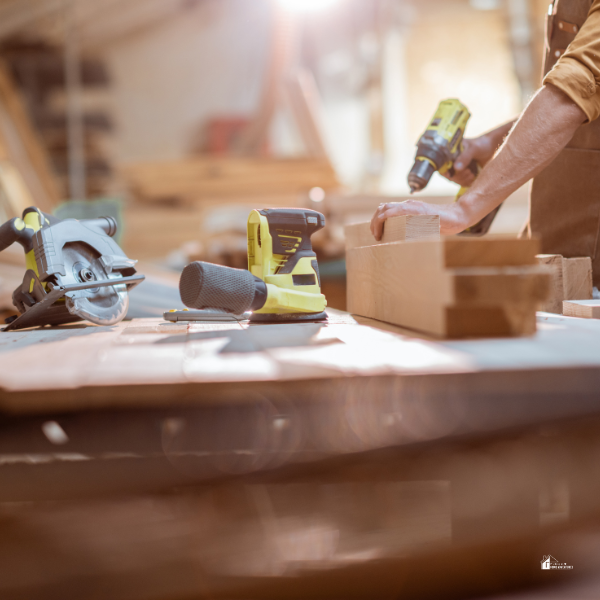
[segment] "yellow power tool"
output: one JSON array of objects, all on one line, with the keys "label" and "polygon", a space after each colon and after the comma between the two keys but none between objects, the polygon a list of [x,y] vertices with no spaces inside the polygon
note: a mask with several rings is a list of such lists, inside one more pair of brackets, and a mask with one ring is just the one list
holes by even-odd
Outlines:
[{"label": "yellow power tool", "polygon": [[[219,309],[233,314],[242,315],[247,311],[252,311],[251,321],[269,322],[282,321],[314,321],[327,319],[325,309],[327,303],[325,297],[321,292],[318,265],[311,243],[311,235],[325,226],[325,217],[320,213],[307,209],[272,208],[252,211],[249,216],[247,228],[248,242],[248,270],[236,269],[199,261],[191,263],[183,270],[180,281],[180,294],[185,306],[196,309]],[[203,315],[193,315],[200,321]]]},{"label": "yellow power tool", "polygon": [[117,222],[111,217],[78,220],[72,219],[62,219],[44,213],[34,206],[24,210],[21,218],[13,218],[0,226],[0,252],[16,242],[24,248],[26,259],[26,271],[22,282],[13,293],[13,303],[21,315],[7,319],[5,331],[37,326],[66,324],[84,320],[103,326],[113,325],[125,318],[129,304],[128,291],[144,280],[144,276],[137,273],[134,267],[137,261],[129,259],[112,238],[117,230]]},{"label": "yellow power tool", "polygon": [[[449,99],[441,102],[428,127],[417,143],[417,150],[414,164],[408,175],[408,183],[412,193],[424,189],[435,171],[444,174],[454,175],[454,163],[463,150],[463,140],[466,126],[471,115],[466,107],[457,99]],[[478,222],[460,233],[466,235],[482,235],[487,233],[501,205],[500,205]],[[481,168],[479,164],[474,160],[467,166],[477,178]],[[461,187],[455,199],[456,202],[469,188]]]}]

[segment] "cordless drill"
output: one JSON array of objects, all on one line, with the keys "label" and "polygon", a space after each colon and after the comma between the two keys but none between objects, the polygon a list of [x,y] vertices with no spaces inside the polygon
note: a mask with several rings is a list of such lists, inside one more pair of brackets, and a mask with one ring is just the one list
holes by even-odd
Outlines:
[{"label": "cordless drill", "polygon": [[[454,163],[463,150],[463,138],[470,114],[466,107],[458,99],[449,99],[440,102],[438,108],[425,132],[418,141],[415,162],[408,175],[408,183],[412,193],[424,189],[436,170],[442,175],[446,173],[454,177]],[[482,235],[488,232],[492,222],[501,206],[500,205],[474,225],[460,233],[464,235]],[[467,166],[477,178],[481,168],[479,164],[474,160]],[[455,199],[456,202],[469,188],[461,187]]]},{"label": "cordless drill", "polygon": [[251,321],[307,321],[324,320],[328,317],[324,311],[327,304],[325,297],[321,292],[318,265],[311,243],[311,235],[324,227],[325,219],[321,213],[307,209],[272,208],[252,211],[249,216],[247,227],[248,251],[248,270],[230,268],[200,261],[191,263],[184,268],[180,280],[180,291],[182,300],[187,307],[198,309],[221,309],[234,314],[242,314],[246,311],[253,311]]}]

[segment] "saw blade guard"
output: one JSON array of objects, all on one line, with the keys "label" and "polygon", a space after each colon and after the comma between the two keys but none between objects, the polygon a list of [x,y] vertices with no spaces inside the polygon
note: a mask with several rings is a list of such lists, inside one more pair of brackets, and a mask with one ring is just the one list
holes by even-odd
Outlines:
[{"label": "saw blade guard", "polygon": [[[65,293],[65,305],[70,313],[79,317],[99,325],[112,325],[121,321],[126,315],[129,304],[129,299],[126,284],[107,287],[94,287]],[[86,244],[80,243],[70,243],[63,246],[63,260],[65,276],[60,276],[60,285],[80,284],[91,284],[95,281],[110,279],[117,281],[122,278],[122,274],[118,272],[109,272],[104,263],[94,250]]]}]

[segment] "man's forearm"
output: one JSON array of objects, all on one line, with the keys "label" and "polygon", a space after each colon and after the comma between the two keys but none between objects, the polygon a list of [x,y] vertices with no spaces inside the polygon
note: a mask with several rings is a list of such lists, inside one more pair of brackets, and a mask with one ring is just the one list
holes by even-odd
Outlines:
[{"label": "man's forearm", "polygon": [[457,233],[461,230],[476,223],[554,159],[570,140],[578,127],[583,123],[586,117],[582,110],[564,94],[556,88],[550,85],[542,88],[526,108],[494,159],[487,165],[468,192],[457,202],[456,209],[459,213],[456,228],[462,227],[456,231],[449,230],[444,233]]},{"label": "man's forearm", "polygon": [[516,122],[518,120],[514,119],[514,120],[506,123],[483,135],[482,137],[487,138],[490,144],[493,148],[494,153],[498,149]]}]

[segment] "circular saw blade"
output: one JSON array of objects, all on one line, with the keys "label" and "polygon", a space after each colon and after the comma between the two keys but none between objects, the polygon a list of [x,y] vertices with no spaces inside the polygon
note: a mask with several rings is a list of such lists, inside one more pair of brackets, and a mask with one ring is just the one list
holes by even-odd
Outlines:
[{"label": "circular saw blade", "polygon": [[127,312],[129,304],[128,290],[125,284],[118,285],[118,281],[123,276],[119,273],[108,273],[99,257],[90,247],[83,243],[76,242],[63,246],[63,261],[66,275],[60,278],[62,284],[91,283],[95,280],[115,279],[115,286],[91,288],[73,292],[68,292],[65,296],[65,304],[70,313],[98,325],[112,325],[123,319]]}]

